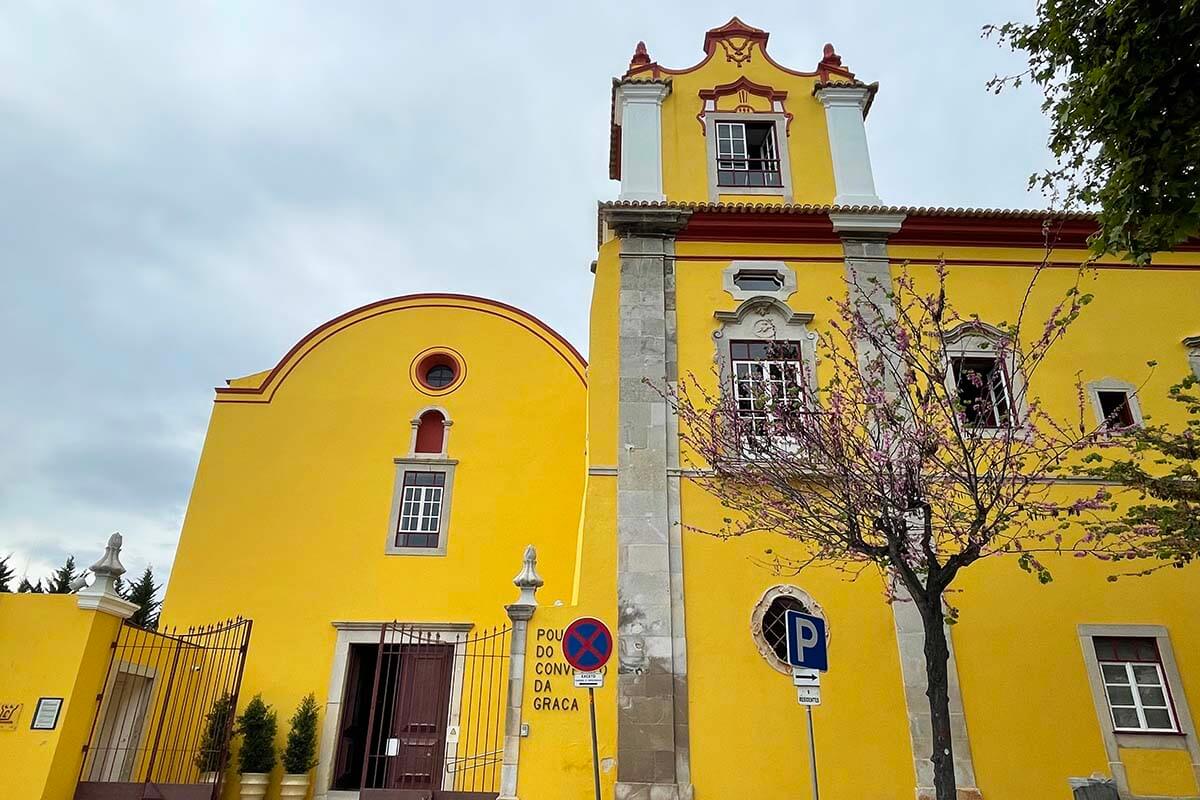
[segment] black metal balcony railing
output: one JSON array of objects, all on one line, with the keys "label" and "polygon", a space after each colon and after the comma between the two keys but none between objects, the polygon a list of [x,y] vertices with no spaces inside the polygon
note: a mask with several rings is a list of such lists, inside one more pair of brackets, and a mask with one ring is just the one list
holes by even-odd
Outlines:
[{"label": "black metal balcony railing", "polygon": [[733,187],[778,187],[782,185],[779,158],[747,158],[745,159],[718,159],[718,185]]}]

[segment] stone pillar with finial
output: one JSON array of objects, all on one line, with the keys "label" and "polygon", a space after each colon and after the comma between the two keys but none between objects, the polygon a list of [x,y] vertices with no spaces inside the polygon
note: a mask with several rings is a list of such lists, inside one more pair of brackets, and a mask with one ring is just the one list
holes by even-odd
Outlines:
[{"label": "stone pillar with finial", "polygon": [[119,558],[123,540],[119,533],[114,533],[109,537],[103,556],[89,568],[95,579],[91,585],[80,589],[76,595],[79,608],[87,610],[98,610],[127,620],[139,608],[136,604],[129,602],[120,596],[116,588],[116,581],[126,571]]},{"label": "stone pillar with finial", "polygon": [[536,592],[545,583],[536,570],[536,550],[532,544],[525,549],[522,569],[512,582],[520,590],[517,601],[504,607],[512,623],[508,684],[501,773],[498,800],[518,800],[516,795],[521,732],[521,726],[527,643],[529,623],[537,607]]}]

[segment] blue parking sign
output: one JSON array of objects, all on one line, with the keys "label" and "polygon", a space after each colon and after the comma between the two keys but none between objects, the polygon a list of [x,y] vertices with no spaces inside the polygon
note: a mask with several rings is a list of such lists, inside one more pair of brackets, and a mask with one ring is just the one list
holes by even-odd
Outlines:
[{"label": "blue parking sign", "polygon": [[788,659],[789,666],[827,671],[828,663],[825,622],[822,618],[788,609],[785,613]]}]

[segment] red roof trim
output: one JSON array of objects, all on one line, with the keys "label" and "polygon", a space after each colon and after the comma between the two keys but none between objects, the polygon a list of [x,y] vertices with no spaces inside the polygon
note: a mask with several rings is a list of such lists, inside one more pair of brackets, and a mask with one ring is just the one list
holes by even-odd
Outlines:
[{"label": "red roof trim", "polygon": [[[420,308],[456,308],[490,314],[515,323],[549,344],[553,341],[562,345],[579,362],[575,365],[566,355],[557,350],[585,386],[587,361],[567,339],[534,315],[509,304],[479,296],[449,293],[420,293],[389,298],[367,304],[344,313],[315,328],[297,342],[279,361],[258,387],[215,387],[219,402],[240,402],[226,397],[232,395],[260,395],[278,376],[280,384],[309,351],[304,348],[328,330],[357,316],[352,325],[390,312]],[[420,302],[445,300],[475,303],[505,311],[522,318],[518,320],[497,311],[449,302]],[[397,303],[412,303],[396,308],[386,308]],[[299,357],[292,363],[288,363],[299,353]]]}]

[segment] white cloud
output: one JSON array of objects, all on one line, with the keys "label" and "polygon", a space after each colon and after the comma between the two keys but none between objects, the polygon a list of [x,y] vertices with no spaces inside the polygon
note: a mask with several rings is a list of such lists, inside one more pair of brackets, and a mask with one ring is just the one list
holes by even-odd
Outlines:
[{"label": "white cloud", "polygon": [[[304,333],[337,314],[378,298],[419,291],[457,291],[496,297],[538,314],[584,350],[596,201],[616,194],[606,176],[610,76],[622,72],[638,39],[665,65],[687,66],[699,60],[703,32],[729,18],[726,3],[505,4],[121,2],[10,4],[0,25],[0,331],[6,390],[0,400],[0,554],[13,552],[16,569],[43,576],[69,553],[90,564],[113,529],[126,534],[127,567],[169,569],[216,383],[269,367]],[[851,1],[828,6],[760,2],[746,21],[771,31],[776,60],[809,69],[830,40],[860,77],[883,84],[868,125],[878,185],[887,200],[938,205],[1031,206],[1024,178],[1044,163],[1045,124],[1034,92],[992,97],[982,86],[994,72],[1019,70],[1019,61],[978,38],[982,23],[1030,16],[1033,2],[984,3]]]}]

